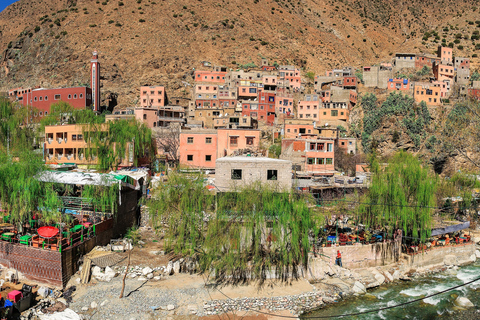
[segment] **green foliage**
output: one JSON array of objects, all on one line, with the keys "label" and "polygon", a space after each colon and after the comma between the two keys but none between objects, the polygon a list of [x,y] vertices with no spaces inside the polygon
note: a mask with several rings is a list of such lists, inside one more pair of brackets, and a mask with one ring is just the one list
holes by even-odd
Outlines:
[{"label": "green foliage", "polygon": [[423,66],[421,70],[417,71],[417,75],[420,76],[425,76],[429,74],[431,70],[431,68],[427,66]]},{"label": "green foliage", "polygon": [[59,125],[64,123],[69,124],[99,124],[105,122],[105,114],[98,116],[90,109],[76,109],[65,101],[60,101],[51,105],[49,114],[40,120],[40,129],[44,131],[45,126],[52,125]]},{"label": "green foliage", "polygon": [[269,150],[269,156],[276,158],[280,158],[279,157],[281,153],[281,145],[279,144],[274,144],[270,146],[268,150]]},{"label": "green foliage", "polygon": [[288,193],[277,193],[273,189],[257,184],[248,187],[237,192],[217,194],[216,213],[212,212],[215,197],[204,188],[202,176],[184,176],[174,174],[169,177],[169,181],[154,191],[152,199],[147,202],[154,226],[158,226],[162,220],[167,223],[165,242],[167,250],[195,257],[202,272],[214,271],[216,281],[244,282],[247,278],[265,280],[267,272],[273,271],[277,278],[284,280],[298,276],[299,266],[308,266],[308,253],[311,247],[309,235],[316,232],[311,210],[308,204],[315,202],[311,197]]},{"label": "green foliage", "polygon": [[392,231],[400,227],[406,236],[420,238],[422,242],[430,236],[433,220],[434,209],[430,208],[436,206],[435,196],[437,189],[437,177],[430,173],[428,169],[423,167],[417,157],[402,151],[394,155],[386,167],[381,168],[376,158],[372,158],[371,168],[373,173],[371,186],[368,191],[366,204],[359,206],[359,216],[361,223],[371,226],[383,226]]},{"label": "green foliage", "polygon": [[120,120],[109,122],[106,124],[90,123],[83,128],[85,140],[89,142],[86,152],[87,159],[91,155],[98,156],[98,165],[100,170],[116,169],[123,159],[133,157],[133,162],[136,167],[139,157],[153,155],[152,132],[146,125],[135,120]]},{"label": "green foliage", "polygon": [[312,81],[314,81],[315,75],[315,73],[313,72],[307,72],[306,75],[306,77]]},{"label": "green foliage", "polygon": [[[0,97],[0,151],[9,148],[10,154],[14,156],[26,150],[31,150],[35,139],[35,130],[24,123],[27,118],[28,121],[28,113],[29,109],[13,105],[8,99]],[[31,114],[35,112],[35,110],[30,109]]]},{"label": "green foliage", "polygon": [[394,116],[397,118],[403,116],[402,123],[407,133],[414,143],[416,147],[420,146],[421,142],[425,135],[425,127],[431,122],[431,116],[425,103],[423,102],[416,108],[413,98],[399,93],[391,93],[381,105],[377,108],[377,100],[375,94],[368,94],[361,98],[361,103],[364,113],[362,139],[362,145],[365,153],[372,152],[372,144],[374,141],[371,137],[374,131],[378,129],[384,120]]},{"label": "green foliage", "polygon": [[476,72],[473,72],[470,78],[471,81],[476,81],[480,80],[480,73],[478,71],[474,71]]}]

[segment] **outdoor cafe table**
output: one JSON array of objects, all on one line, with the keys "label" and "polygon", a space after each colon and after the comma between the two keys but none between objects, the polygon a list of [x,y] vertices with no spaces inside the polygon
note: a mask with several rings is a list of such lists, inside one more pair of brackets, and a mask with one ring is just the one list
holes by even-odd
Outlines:
[{"label": "outdoor cafe table", "polygon": [[30,235],[24,235],[19,238],[19,242],[22,244],[28,245],[30,240],[33,237]]},{"label": "outdoor cafe table", "polygon": [[15,234],[12,232],[7,232],[2,234],[2,239],[8,241],[10,241],[11,243],[12,239],[12,238]]}]

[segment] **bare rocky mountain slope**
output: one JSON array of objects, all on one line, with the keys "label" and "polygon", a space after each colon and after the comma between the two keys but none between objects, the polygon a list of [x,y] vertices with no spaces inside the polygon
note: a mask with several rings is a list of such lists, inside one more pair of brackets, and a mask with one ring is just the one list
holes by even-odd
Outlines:
[{"label": "bare rocky mountain slope", "polygon": [[272,63],[300,65],[305,71],[320,73],[330,68],[351,65],[357,67],[391,59],[395,52],[423,51],[432,53],[444,37],[447,44],[457,39],[454,50],[457,55],[474,56],[476,42],[475,31],[480,29],[475,21],[479,14],[474,2],[450,0],[434,1],[415,0],[408,2],[388,0],[329,1],[313,0],[199,0],[195,1],[179,0],[164,1],[160,0],[21,0],[0,12],[0,92],[18,86],[32,86],[53,87],[89,84],[89,60],[94,49],[99,50],[102,67],[103,101],[111,93],[118,94],[120,104],[129,105],[135,103],[140,85],[165,84],[171,96],[191,96],[187,82],[191,82],[192,67],[198,68],[203,60],[232,68],[251,63],[259,64],[260,57],[269,58]]}]

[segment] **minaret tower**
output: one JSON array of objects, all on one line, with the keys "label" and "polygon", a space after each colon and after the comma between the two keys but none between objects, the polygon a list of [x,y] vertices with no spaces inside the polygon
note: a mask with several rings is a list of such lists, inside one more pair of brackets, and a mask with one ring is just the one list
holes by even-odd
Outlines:
[{"label": "minaret tower", "polygon": [[98,54],[96,50],[93,52],[93,56],[91,60],[91,83],[92,95],[93,111],[96,112],[100,112],[100,64],[98,61]]}]

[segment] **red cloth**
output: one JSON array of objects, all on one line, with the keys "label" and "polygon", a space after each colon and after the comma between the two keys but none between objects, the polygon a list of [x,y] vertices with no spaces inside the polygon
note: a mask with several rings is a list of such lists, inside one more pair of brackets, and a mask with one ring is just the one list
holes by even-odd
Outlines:
[{"label": "red cloth", "polygon": [[341,258],[341,253],[339,252],[337,252],[337,259],[340,258]]}]

